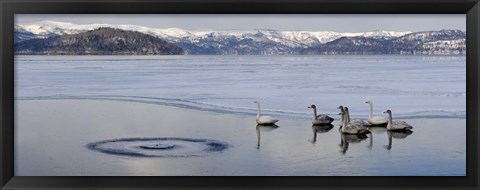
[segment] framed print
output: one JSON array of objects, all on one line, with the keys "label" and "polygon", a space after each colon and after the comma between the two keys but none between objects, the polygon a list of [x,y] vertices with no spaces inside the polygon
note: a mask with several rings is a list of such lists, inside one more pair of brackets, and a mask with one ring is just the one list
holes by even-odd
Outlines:
[{"label": "framed print", "polygon": [[478,78],[479,6],[477,1],[340,1],[162,1],[19,1],[3,0],[1,4],[2,16],[1,29],[1,102],[2,108],[1,175],[1,189],[46,188],[223,188],[320,188],[387,188],[408,189],[429,188],[478,189]]}]

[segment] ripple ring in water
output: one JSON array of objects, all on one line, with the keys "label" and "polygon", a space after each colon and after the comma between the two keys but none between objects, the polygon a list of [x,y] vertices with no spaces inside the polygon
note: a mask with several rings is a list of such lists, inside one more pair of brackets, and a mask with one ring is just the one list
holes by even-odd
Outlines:
[{"label": "ripple ring in water", "polygon": [[172,158],[185,157],[194,157],[207,156],[216,152],[221,152],[231,147],[228,143],[207,139],[176,138],[174,137],[164,137],[162,138],[128,138],[114,139],[95,142],[87,145],[89,149],[107,154],[114,155],[136,157],[168,157]]}]

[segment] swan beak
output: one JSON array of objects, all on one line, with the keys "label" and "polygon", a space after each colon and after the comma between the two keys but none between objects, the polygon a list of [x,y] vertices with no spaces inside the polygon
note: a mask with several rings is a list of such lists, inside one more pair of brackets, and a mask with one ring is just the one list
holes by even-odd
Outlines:
[{"label": "swan beak", "polygon": [[368,101],[367,101],[364,103],[368,103]]},{"label": "swan beak", "polygon": [[383,112],[385,114],[388,112]]},{"label": "swan beak", "polygon": [[311,106],[310,106],[306,108],[311,108]]}]

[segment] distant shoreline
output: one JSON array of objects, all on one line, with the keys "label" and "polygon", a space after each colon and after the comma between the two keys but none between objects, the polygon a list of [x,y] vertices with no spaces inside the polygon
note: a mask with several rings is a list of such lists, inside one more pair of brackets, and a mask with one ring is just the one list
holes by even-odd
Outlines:
[{"label": "distant shoreline", "polygon": [[158,29],[139,29],[135,27],[115,26],[105,25],[107,26],[86,27],[89,29],[76,29],[77,25],[67,26],[54,22],[49,24],[56,25],[55,30],[41,32],[25,26],[16,25],[14,44],[16,54],[72,54],[76,55],[85,54],[142,54],[188,54],[211,55],[278,55],[291,54],[295,55],[324,54],[429,54],[466,54],[466,33],[461,30],[449,30],[445,29],[434,31],[405,32],[383,31],[377,31],[354,34],[350,33],[322,32],[300,32],[268,30],[254,30],[247,32],[224,32],[212,31],[200,33],[178,29],[174,31]]}]

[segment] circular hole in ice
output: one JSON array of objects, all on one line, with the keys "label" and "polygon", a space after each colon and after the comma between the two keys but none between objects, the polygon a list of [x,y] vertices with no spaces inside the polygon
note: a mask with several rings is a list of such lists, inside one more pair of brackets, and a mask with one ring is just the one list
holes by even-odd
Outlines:
[{"label": "circular hole in ice", "polygon": [[159,149],[163,150],[176,148],[177,147],[176,145],[166,144],[156,144],[152,145],[141,145],[140,148],[147,149]]},{"label": "circular hole in ice", "polygon": [[160,138],[126,138],[105,140],[91,143],[87,145],[87,148],[99,152],[112,155],[136,157],[198,157],[212,155],[210,154],[222,152],[232,146],[227,143],[215,140],[207,139],[182,138],[172,137],[162,137]]}]

